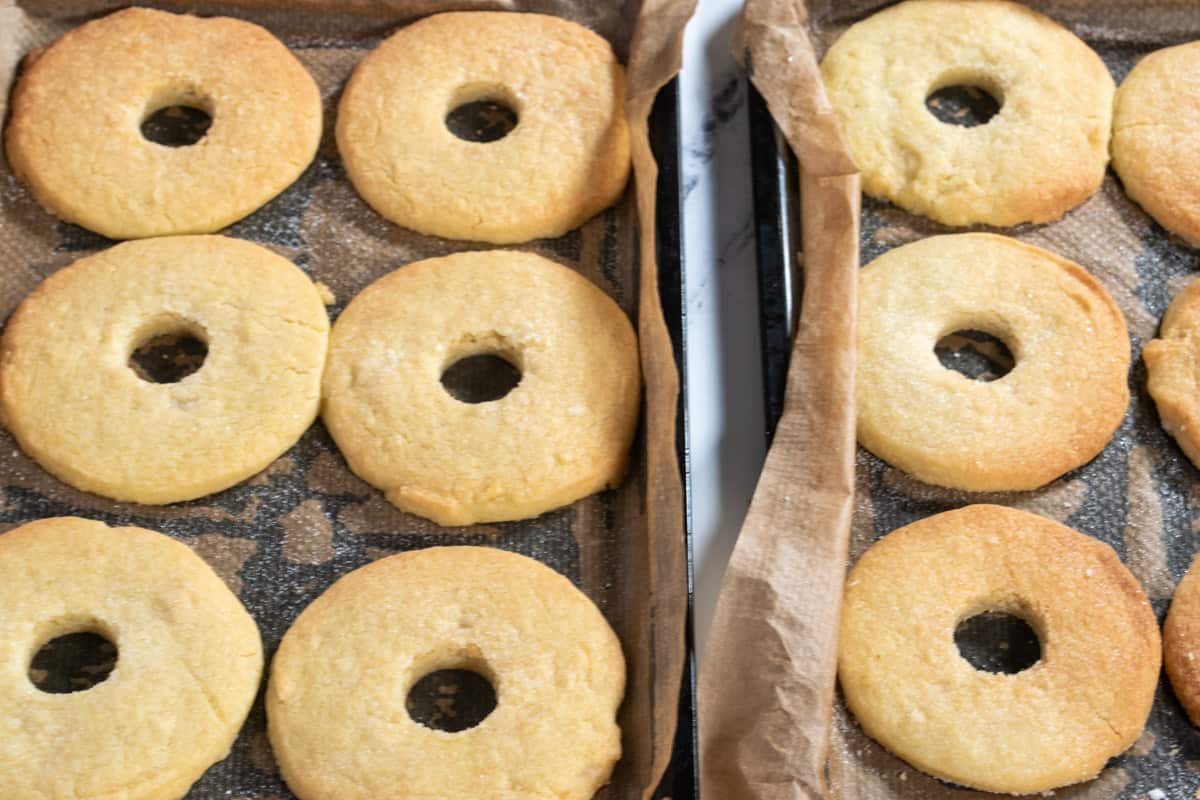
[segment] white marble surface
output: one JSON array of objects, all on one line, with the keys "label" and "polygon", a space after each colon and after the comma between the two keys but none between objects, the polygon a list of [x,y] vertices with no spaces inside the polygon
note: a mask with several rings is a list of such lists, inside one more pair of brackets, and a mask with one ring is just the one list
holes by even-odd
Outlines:
[{"label": "white marble surface", "polygon": [[765,456],[756,269],[745,80],[730,56],[730,38],[741,0],[701,0],[686,32],[680,93],[685,273],[687,300],[687,365],[696,583],[696,635],[701,656],[721,579]]}]

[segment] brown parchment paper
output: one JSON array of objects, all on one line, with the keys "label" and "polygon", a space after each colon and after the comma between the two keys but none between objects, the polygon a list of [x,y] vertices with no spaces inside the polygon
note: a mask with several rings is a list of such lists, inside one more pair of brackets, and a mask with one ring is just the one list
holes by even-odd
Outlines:
[{"label": "brown parchment paper", "polygon": [[[1141,348],[1157,331],[1158,321],[1174,293],[1197,276],[1200,254],[1161,229],[1125,196],[1117,179],[1110,172],[1099,192],[1060,221],[997,231],[1047,248],[1077,261],[1102,280],[1125,314],[1132,339],[1134,360],[1129,378],[1133,401],[1119,430],[1096,460],[1033,493],[971,494],[925,485],[859,449],[857,454],[849,562],[894,528],[938,512],[979,501],[1020,507],[1063,522],[1112,545],[1143,584],[1161,619],[1175,586],[1197,549],[1196,535],[1200,532],[1200,475],[1163,431],[1146,388]],[[715,770],[706,750],[705,787],[718,786],[718,797],[819,797],[823,774],[830,780],[826,797],[961,800],[990,794],[949,786],[909,767],[863,734],[840,702],[833,702],[829,754],[824,762],[811,755],[830,716],[830,693],[802,695],[795,688],[832,685],[840,583],[835,588],[829,574],[843,575],[845,530],[826,524],[824,535],[829,538],[813,548],[808,531],[830,518],[799,519],[776,508],[776,516],[760,522],[767,536],[799,540],[807,553],[786,576],[763,570],[740,581],[757,590],[744,592],[747,617],[756,612],[766,620],[759,626],[791,636],[767,652],[783,653],[787,667],[768,663],[770,677],[786,670],[796,673],[773,685],[747,693],[763,704],[755,713],[777,718],[772,729],[794,731],[738,750],[730,768]],[[813,60],[820,57],[846,26],[888,4],[879,0],[749,0],[736,52],[742,52],[758,87],[803,164],[838,162],[837,127],[825,125],[826,110]],[[1144,734],[1127,753],[1114,759],[1095,781],[1054,792],[1055,797],[1109,799],[1200,797],[1200,734],[1187,722],[1164,677]],[[1029,4],[1069,26],[1101,55],[1118,83],[1144,53],[1200,37],[1200,6],[1179,0],[1035,0]],[[885,202],[864,198],[860,229],[855,235],[863,263],[904,242],[954,230],[911,215]],[[778,476],[842,470],[847,452],[828,449],[829,442],[814,437],[772,455],[759,488],[781,479]],[[788,398],[821,391],[834,365],[847,366],[851,352],[834,350],[799,362],[799,343],[789,371]],[[812,198],[803,196],[806,287],[799,336],[803,337],[816,267],[808,217],[831,209],[812,209]],[[759,676],[762,664],[752,648],[744,652],[738,664],[743,684]],[[805,640],[810,632],[791,623],[796,617],[829,624]],[[853,275],[856,262],[844,252],[832,270]],[[702,727],[707,726],[714,698],[702,691]],[[771,779],[740,786],[729,776],[756,775]],[[831,424],[842,424],[845,409],[825,409]],[[821,236],[839,238],[849,235],[850,222]],[[813,483],[791,484],[794,493],[812,491]],[[850,201],[840,195],[829,201],[835,210]],[[824,299],[853,304],[852,294]],[[829,591],[816,592],[806,587],[816,583]],[[730,640],[730,630],[713,631]],[[828,320],[807,318],[815,326]]]},{"label": "brown parchment paper", "polygon": [[830,708],[836,665],[836,637],[854,481],[854,340],[857,282],[859,182],[820,84],[814,53],[808,43],[805,9],[790,4],[750,0],[735,34],[734,55],[744,64],[802,164],[800,179],[804,288],[802,308],[788,372],[783,412],[723,582],[700,675],[701,792],[711,799],[822,797]]},{"label": "brown parchment paper", "polygon": [[[257,212],[222,232],[272,247],[333,290],[332,319],[359,290],[386,272],[418,259],[490,246],[418,235],[385,221],[359,199],[343,172],[331,131],[342,85],[363,55],[395,29],[427,13],[457,9],[490,9],[552,13],[575,20],[606,36],[627,68],[627,111],[631,125],[634,177],[623,201],[564,237],[518,245],[574,267],[611,294],[638,325],[646,406],[628,477],[621,486],[528,521],[446,529],[396,510],[376,491],[352,475],[319,421],[297,444],[262,473],[237,487],[197,501],[158,508],[118,503],[73,490],[50,477],[0,432],[0,531],[42,516],[73,514],[160,530],[188,543],[218,571],[257,619],[269,657],[295,616],[337,578],[362,564],[398,551],[444,544],[492,545],[539,558],[569,577],[597,603],[621,639],[628,666],[627,696],[619,714],[625,752],[601,798],[649,798],[663,775],[673,744],[685,651],[686,569],[682,491],[674,441],[678,378],[657,292],[654,240],[656,169],[647,138],[647,117],[657,92],[679,69],[682,29],[694,6],[690,0],[634,0],[601,4],[577,0],[438,2],[431,0],[241,0],[223,2],[166,0],[145,4],[206,15],[229,14],[262,24],[286,42],[318,81],[325,108],[325,131],[317,158],[295,184]],[[56,219],[36,205],[5,164],[0,164],[0,313],[4,318],[47,274],[112,242]],[[0,4],[0,113],[7,119],[7,100],[22,57],[80,23],[125,5],[115,0],[31,0]],[[227,759],[213,766],[187,795],[193,799],[273,800],[292,796],[281,781],[266,740],[264,712],[258,702]]]}]

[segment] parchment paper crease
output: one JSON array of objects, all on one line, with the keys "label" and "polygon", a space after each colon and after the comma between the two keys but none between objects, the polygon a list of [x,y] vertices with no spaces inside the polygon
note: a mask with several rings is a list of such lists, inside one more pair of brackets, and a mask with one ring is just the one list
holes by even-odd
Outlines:
[{"label": "parchment paper crease", "polygon": [[[0,439],[0,530],[43,516],[70,513],[161,530],[188,543],[213,565],[243,600],[260,625],[269,656],[295,615],[339,576],[375,558],[406,549],[444,544],[478,544],[506,548],[539,558],[568,576],[595,600],[621,637],[628,665],[628,691],[619,717],[624,733],[624,755],[601,798],[648,798],[656,789],[672,750],[685,649],[686,571],[682,495],[674,440],[678,379],[657,293],[654,242],[656,167],[648,144],[646,120],[656,93],[679,69],[682,29],[693,8],[691,0],[649,0],[602,4],[573,0],[544,0],[446,3],[429,0],[246,0],[208,3],[165,0],[150,5],[205,15],[230,14],[264,25],[287,43],[318,81],[326,110],[325,135],[316,160],[297,182],[265,207],[222,233],[270,245],[336,293],[333,318],[360,289],[384,273],[411,261],[484,245],[417,235],[383,220],[358,198],[344,175],[331,135],[340,88],[364,53],[401,25],[434,11],[484,8],[561,14],[606,36],[626,66],[635,177],[624,200],[570,235],[521,245],[576,268],[615,297],[638,324],[645,388],[645,413],[629,476],[621,486],[530,521],[446,529],[394,509],[373,489],[354,478],[319,423],[269,469],[242,485],[200,501],[159,508],[117,503],[72,490],[51,478],[18,450],[6,433]],[[0,313],[4,318],[46,276],[82,255],[110,245],[109,241],[59,221],[38,207],[5,165],[0,165]],[[75,25],[124,5],[113,0],[45,0],[0,5],[0,115],[6,116],[8,95],[21,58]],[[268,747],[261,705],[256,705],[229,758],[210,769],[187,797],[265,800],[290,796],[280,779]]]},{"label": "parchment paper crease", "polygon": [[[980,495],[927,486],[852,446],[852,336],[845,335],[855,302],[851,284],[827,293],[835,278],[852,281],[860,255],[863,264],[896,245],[949,230],[877,200],[864,199],[860,230],[844,211],[852,201],[850,185],[826,198],[813,198],[812,171],[840,172],[845,152],[819,84],[816,61],[848,25],[887,4],[878,0],[749,0],[734,47],[801,162],[805,290],[799,331],[789,371],[785,412],[726,579],[701,676],[702,786],[706,796],[726,799],[835,797],[871,800],[960,800],[991,795],[946,785],[913,769],[864,735],[833,693],[837,621],[847,550],[851,561],[879,537],[915,519],[974,502],[997,502],[1041,513],[1112,544],[1147,590],[1160,617],[1196,549],[1200,515],[1200,475],[1161,428],[1146,388],[1141,346],[1154,335],[1169,299],[1198,274],[1200,254],[1161,229],[1127,198],[1111,172],[1097,195],[1056,223],[997,231],[1059,252],[1081,264],[1102,280],[1126,315],[1134,347],[1130,383],[1134,400],[1115,438],[1095,461],[1036,492]],[[1095,800],[1200,797],[1200,734],[1188,723],[1164,679],[1145,733],[1129,752],[1113,760],[1096,781],[1054,792],[1054,796]],[[1054,0],[1028,3],[1070,27],[1097,50],[1118,82],[1147,51],[1200,38],[1200,9],[1193,3],[1164,0],[1145,2]],[[846,529],[849,488],[841,479],[853,454],[857,470],[852,526]],[[829,349],[816,353],[807,346],[823,337]],[[832,245],[850,237],[856,243],[831,253]],[[802,434],[781,440],[788,422]]]}]

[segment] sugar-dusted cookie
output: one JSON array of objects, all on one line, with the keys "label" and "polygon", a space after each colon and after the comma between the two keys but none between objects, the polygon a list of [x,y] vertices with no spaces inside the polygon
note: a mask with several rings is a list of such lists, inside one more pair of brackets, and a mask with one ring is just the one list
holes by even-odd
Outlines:
[{"label": "sugar-dusted cookie", "polygon": [[1200,570],[1194,562],[1177,586],[1163,628],[1163,658],[1165,668],[1176,696],[1195,725],[1200,721]]},{"label": "sugar-dusted cookie", "polygon": [[[622,748],[615,716],[624,692],[625,668],[619,641],[595,605],[563,576],[528,557],[484,547],[447,547],[406,552],[374,562],[343,577],[302,612],[284,637],[273,662],[266,700],[270,740],[286,782],[301,800],[426,800],[430,798],[475,798],[479,800],[589,800],[607,780]],[[464,670],[484,678],[495,690],[495,706],[476,726],[454,732],[431,729],[411,716],[406,703],[411,689],[423,677],[442,670]],[[443,695],[450,713],[453,693]]]},{"label": "sugar-dusted cookie", "polygon": [[[363,59],[346,86],[338,109],[337,142],[349,176],[361,196],[385,218],[417,231],[451,238],[506,243],[563,235],[616,201],[625,185],[631,164],[624,108],[624,71],[606,40],[579,24],[542,14],[501,12],[449,12],[428,17],[399,30]],[[490,103],[494,114],[505,108],[517,121],[510,133],[496,140],[464,139],[452,132],[448,118],[456,109],[474,103]]]},{"label": "sugar-dusted cookie", "polygon": [[[36,57],[16,85],[5,141],[8,160],[41,204],[60,217],[114,239],[214,232],[251,213],[291,184],[312,160],[321,136],[322,110],[318,87],[303,66],[280,41],[258,25],[226,17],[206,18],[133,7],[87,23],[71,31]],[[203,111],[212,121],[201,139],[188,146],[171,147],[145,138],[141,126],[155,111],[180,106]]]},{"label": "sugar-dusted cookie", "polygon": [[[1155,614],[1141,586],[1110,546],[1044,517],[1000,506],[976,505],[928,517],[888,534],[864,553],[847,576],[839,644],[839,678],[847,704],[867,734],[920,770],[967,787],[1014,794],[1042,792],[1095,777],[1110,758],[1126,750],[1140,736],[1153,703],[1160,667],[1160,638]],[[959,624],[984,612],[1002,612],[1025,620],[1040,640],[1040,659],[1015,674],[978,670],[961,655],[954,638]]]},{"label": "sugar-dusted cookie", "polygon": [[[56,477],[78,488],[117,499],[145,503],[167,503],[191,499],[224,489],[260,471],[292,445],[317,417],[329,322],[317,288],[297,266],[260,245],[219,236],[183,236],[126,242],[79,260],[47,278],[14,312],[0,341],[0,413],[21,447]],[[174,382],[156,382],[138,368],[134,353],[166,337],[188,340],[207,350],[199,369]]]},{"label": "sugar-dusted cookie", "polygon": [[[639,411],[640,375],[636,336],[628,319],[613,300],[579,273],[537,255],[513,251],[466,252],[413,263],[386,274],[353,299],[333,326],[323,388],[322,418],[355,474],[384,491],[392,504],[446,526],[532,517],[618,483],[623,475]],[[464,402],[443,383],[454,365],[482,355],[505,361],[520,379],[508,394],[482,402]]]},{"label": "sugar-dusted cookie", "polygon": [[1192,42],[1151,52],[1132,69],[1116,93],[1113,118],[1112,161],[1128,195],[1140,205],[1165,228],[1179,235],[1194,246],[1200,245],[1200,161],[1195,157],[1200,130],[1200,42]]},{"label": "sugar-dusted cookie", "polygon": [[[97,521],[66,517],[35,521],[0,535],[0,729],[0,797],[51,800],[178,800],[209,766],[227,755],[258,691],[263,662],[261,638],[253,619],[212,569],[185,545],[159,533],[135,527],[111,528]],[[51,693],[38,689],[29,675],[32,656],[53,639],[82,632],[101,636],[116,648],[116,667],[100,682],[82,691]]]},{"label": "sugar-dusted cookie", "polygon": [[1147,369],[1147,388],[1154,401],[1164,428],[1171,434],[1184,452],[1194,464],[1200,465],[1200,281],[1194,280],[1171,301],[1163,318],[1158,336],[1143,347],[1143,356]]},{"label": "sugar-dusted cookie", "polygon": [[[1039,487],[1094,458],[1105,446],[1123,418],[1129,402],[1127,379],[1131,345],[1122,313],[1103,285],[1083,268],[1049,251],[1000,235],[973,233],[930,237],[890,250],[863,268],[860,279],[857,370],[858,440],[869,451],[920,479],[933,484],[974,491],[1024,490]],[[990,382],[970,379],[940,364],[934,348],[946,334],[975,330],[1004,341],[1016,360],[1010,373]]]},{"label": "sugar-dusted cookie", "polygon": [[[862,175],[863,191],[948,225],[988,224],[998,226],[1055,220],[1093,194],[1101,184],[1107,164],[1114,83],[1100,57],[1079,38],[1049,18],[1018,3],[1001,0],[909,0],[887,8],[851,26],[828,51],[821,66],[824,81]],[[983,90],[999,102],[999,111],[985,123],[969,128],[941,121],[926,107],[926,99],[942,88],[962,85]]]}]

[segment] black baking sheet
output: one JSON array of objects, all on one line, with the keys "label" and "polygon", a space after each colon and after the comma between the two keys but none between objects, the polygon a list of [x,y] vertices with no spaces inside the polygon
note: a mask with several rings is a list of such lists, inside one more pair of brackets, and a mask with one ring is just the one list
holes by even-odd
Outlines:
[{"label": "black baking sheet", "polygon": [[[859,492],[867,492],[874,508],[874,539],[918,519],[978,501],[1011,505],[1035,499],[1053,502],[1053,492],[1072,482],[1081,487],[1082,501],[1065,523],[1112,545],[1128,564],[1137,545],[1125,541],[1129,521],[1142,513],[1160,514],[1169,580],[1177,583],[1196,553],[1195,521],[1199,518],[1200,475],[1162,428],[1146,386],[1145,367],[1140,354],[1145,342],[1132,332],[1133,356],[1129,378],[1132,401],[1123,423],[1098,458],[1038,492],[974,494],[924,486],[858,447],[856,462]],[[766,422],[769,437],[781,413],[790,342],[802,288],[797,165],[760,95],[750,87],[748,107],[754,192]],[[1163,672],[1145,734],[1126,753],[1111,760],[1102,778],[1119,799],[1200,797],[1200,732],[1189,723]],[[1100,193],[1144,228],[1136,258],[1137,281],[1131,293],[1159,319],[1174,292],[1200,268],[1200,255],[1152,221],[1125,196],[1110,168]],[[887,250],[920,236],[989,228],[950,228],[910,215],[883,201],[863,196],[860,249],[863,266]],[[1080,22],[1074,29],[1100,54],[1118,84],[1142,55],[1183,40],[1182,35],[1092,37],[1092,27]],[[874,765],[884,782],[911,780],[912,769],[867,738],[844,709],[835,714],[835,722],[850,747],[863,749],[855,763]],[[1131,458],[1148,447],[1153,453],[1152,480],[1158,510],[1149,511],[1130,494]],[[989,230],[1006,235],[1033,235],[1056,224]],[[1088,260],[1057,243],[1044,245],[1086,265]],[[1160,623],[1169,605],[1168,597],[1151,597]],[[1070,797],[1090,784],[1053,793]],[[1200,21],[1200,7],[1191,12]],[[852,554],[862,551],[852,543]]]}]

